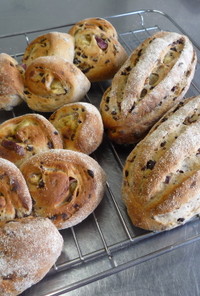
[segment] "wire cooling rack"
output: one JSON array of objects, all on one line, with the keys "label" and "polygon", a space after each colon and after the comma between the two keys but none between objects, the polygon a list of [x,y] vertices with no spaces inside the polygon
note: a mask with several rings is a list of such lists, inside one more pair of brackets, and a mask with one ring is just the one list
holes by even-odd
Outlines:
[{"label": "wire cooling rack", "polygon": [[[57,296],[77,289],[81,287],[152,259],[197,241],[200,239],[200,227],[199,219],[197,218],[183,226],[167,232],[158,233],[148,232],[138,228],[134,227],[127,216],[126,209],[121,199],[122,169],[127,156],[134,147],[121,147],[110,142],[105,134],[102,144],[92,156],[99,162],[107,174],[107,186],[104,198],[96,210],[87,219],[77,226],[60,231],[64,238],[64,246],[62,254],[55,265],[48,274],[41,282],[24,292],[23,295],[36,296]],[[123,14],[106,17],[115,27],[118,32],[120,41],[129,53],[144,40],[151,35],[162,30],[172,31],[185,34],[175,21],[162,12],[153,10],[142,10]],[[28,43],[39,35],[52,31],[68,32],[72,24],[58,26],[34,31],[23,32],[0,36],[0,51],[10,54],[20,62],[24,51]],[[98,107],[99,107],[102,95],[107,87],[111,84],[109,80],[101,83],[93,83],[91,89],[84,99]],[[32,112],[25,104],[16,107],[11,111],[0,111],[0,117],[1,122],[13,117]],[[200,91],[197,78],[199,75],[199,61],[198,62],[196,73],[187,96],[198,95]],[[199,60],[199,46],[192,40],[191,40],[195,46]]]}]

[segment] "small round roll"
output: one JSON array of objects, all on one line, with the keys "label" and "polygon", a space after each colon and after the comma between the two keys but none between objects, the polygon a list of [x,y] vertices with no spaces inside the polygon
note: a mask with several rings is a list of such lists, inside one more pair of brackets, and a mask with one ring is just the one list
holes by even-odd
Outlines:
[{"label": "small round roll", "polygon": [[118,40],[118,36],[116,31],[112,24],[105,19],[97,18],[89,18],[81,21],[77,23],[69,30],[69,34],[73,36],[75,40],[75,51],[74,64],[80,69],[81,69],[91,82],[100,81],[104,80],[111,79],[118,70],[120,68],[127,58],[127,54],[125,50]]},{"label": "small round roll", "polygon": [[41,280],[55,263],[61,253],[63,245],[63,239],[58,230],[50,220],[45,218],[36,218],[28,217],[26,218],[18,219],[8,222],[0,222],[0,248],[1,252],[0,261],[0,296],[15,296],[20,294],[27,289]]},{"label": "small round roll", "polygon": [[53,112],[57,109],[65,104],[81,100],[89,90],[91,85],[89,81],[85,75],[74,65],[66,61],[62,58],[53,56],[55,57],[40,57],[34,60],[28,67],[25,73],[25,100],[30,108],[36,111],[45,112]]},{"label": "small round roll", "polygon": [[66,33],[56,32],[49,32],[49,33],[39,36],[32,41],[27,47],[25,51],[22,59],[22,63],[27,66],[35,59],[42,56],[59,56],[72,63],[74,58],[74,38],[70,35]]},{"label": "small round roll", "polygon": [[27,186],[23,176],[20,170],[11,162],[0,157],[0,221],[5,221],[26,216],[31,214],[32,208],[32,200]]},{"label": "small round roll", "polygon": [[56,111],[50,116],[49,120],[59,132],[62,137],[63,141],[63,146],[65,149],[69,149],[85,153],[90,154],[98,148],[102,141],[103,133],[103,124],[102,119],[100,113],[96,107],[92,104],[79,102],[80,103],[74,103],[68,104],[60,108]]},{"label": "small round roll", "polygon": [[22,164],[20,168],[28,186],[31,195],[34,202],[32,215],[35,216],[49,217],[58,229],[64,229],[75,225],[81,222],[90,214],[91,214],[101,201],[104,193],[106,179],[104,171],[94,159],[87,155],[77,151],[58,149],[37,154]]},{"label": "small round roll", "polygon": [[21,116],[10,119],[4,122],[0,126],[0,157],[4,158],[12,162],[17,166],[20,166],[24,160],[40,152],[56,148],[63,148],[62,139],[58,132],[55,128],[44,116],[37,114],[26,114]]},{"label": "small round roll", "polygon": [[0,109],[4,109],[4,110],[8,111],[12,109],[16,106],[23,102],[24,92],[23,94],[24,88],[24,84],[23,79],[24,69],[20,66],[16,60],[7,54],[1,52],[0,57]]}]

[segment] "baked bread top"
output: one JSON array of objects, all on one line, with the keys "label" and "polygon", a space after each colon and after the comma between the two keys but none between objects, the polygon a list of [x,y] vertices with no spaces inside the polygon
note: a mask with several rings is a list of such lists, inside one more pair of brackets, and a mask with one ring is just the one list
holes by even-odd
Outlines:
[{"label": "baked bread top", "polygon": [[173,228],[184,223],[200,212],[200,153],[199,149],[200,145],[200,95],[180,102],[161,118],[159,122],[153,127],[147,135],[133,150],[128,157],[126,161],[123,173],[123,199],[127,207],[129,216],[135,225],[145,229],[157,231]]},{"label": "baked bread top", "polygon": [[72,63],[74,58],[74,38],[70,35],[66,33],[56,32],[50,32],[46,34],[44,34],[39,36],[33,40],[31,42],[26,48],[22,59],[22,63],[27,66],[35,59],[42,56],[59,56]]},{"label": "baked bread top", "polygon": [[23,79],[24,69],[20,66],[16,60],[9,55],[5,53],[1,53],[0,56],[0,109],[9,110],[13,109],[13,107],[19,104],[23,101],[22,99],[24,96],[23,92],[24,90],[24,83]]},{"label": "baked bread top", "polygon": [[95,160],[89,156],[80,152],[61,149],[55,149],[48,152],[43,152],[32,157],[22,164],[20,168],[28,186],[31,195],[34,202],[33,209],[33,215],[38,216],[42,216],[50,218],[57,228],[61,229],[70,227],[79,223],[92,213],[100,202],[102,200],[105,188],[105,174],[103,170]]},{"label": "baked bread top", "polygon": [[28,158],[40,152],[56,148],[63,148],[62,140],[60,135],[53,125],[43,116],[38,114],[26,114],[8,120],[4,122],[0,125],[0,157],[7,159],[12,162],[17,166],[20,166],[23,161]]},{"label": "baked bread top", "polygon": [[104,124],[110,138],[114,141],[120,144],[131,144],[136,143],[143,138],[156,121],[168,110],[175,104],[183,98],[189,87],[194,74],[197,59],[195,51],[192,44],[187,36],[172,32],[158,32],[147,39],[136,48],[114,77],[111,85],[104,93],[101,104],[101,112]]}]

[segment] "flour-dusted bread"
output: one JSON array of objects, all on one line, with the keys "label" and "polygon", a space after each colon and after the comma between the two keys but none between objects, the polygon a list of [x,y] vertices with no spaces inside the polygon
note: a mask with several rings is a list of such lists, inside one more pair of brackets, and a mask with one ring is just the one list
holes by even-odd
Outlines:
[{"label": "flour-dusted bread", "polygon": [[27,186],[23,176],[20,170],[11,162],[5,159],[0,158],[0,221],[5,221],[26,216],[31,214],[32,208],[32,200]]},{"label": "flour-dusted bread", "polygon": [[104,80],[111,79],[121,66],[127,58],[127,54],[125,50],[118,40],[118,36],[116,31],[112,24],[108,21],[104,19],[100,18],[88,18],[78,22],[69,30],[69,34],[73,36],[75,40],[75,51],[74,64],[82,70],[91,82],[100,81]]},{"label": "flour-dusted bread", "polygon": [[22,59],[22,63],[26,66],[27,66],[35,59],[42,56],[58,56],[63,58],[69,62],[73,63],[74,55],[74,38],[70,35],[66,33],[56,32],[50,32],[46,34],[44,34],[39,36],[33,40],[31,42],[26,48]]},{"label": "flour-dusted bread", "polygon": [[76,66],[71,63],[64,60],[63,58],[54,56],[55,57],[40,57],[34,60],[28,67],[25,73],[25,100],[29,107],[35,111],[46,112],[53,112],[57,109],[65,104],[77,101],[79,101],[84,98],[84,97],[90,88],[91,84],[85,75]]},{"label": "flour-dusted bread", "polygon": [[55,127],[59,132],[62,137],[63,141],[63,146],[65,149],[69,149],[85,153],[90,154],[98,148],[102,141],[103,135],[103,124],[102,119],[100,113],[97,108],[93,105],[89,103],[78,102],[65,105],[57,110],[50,116],[49,120]]},{"label": "flour-dusted bread", "polygon": [[98,163],[91,157],[83,153],[70,150],[56,149],[48,152],[44,152],[34,156],[22,164],[20,168],[24,176],[33,200],[33,216],[42,216],[50,218],[57,228],[61,229],[70,227],[79,223],[95,210],[102,199],[105,187],[105,173]]},{"label": "flour-dusted bread", "polygon": [[20,66],[16,60],[9,55],[5,53],[1,53],[0,56],[0,109],[6,110],[8,111],[12,109],[17,105],[24,101],[22,99],[24,96],[24,85],[23,81],[24,69]]},{"label": "flour-dusted bread", "polygon": [[139,47],[135,49],[131,55],[114,77],[111,86],[104,93],[101,104],[101,112],[104,124],[110,138],[114,141],[120,144],[130,144],[135,143],[142,139],[157,120],[168,110],[175,104],[183,98],[189,87],[194,74],[197,59],[193,46],[190,41],[186,36],[171,32],[159,32],[145,40]]},{"label": "flour-dusted bread", "polygon": [[0,250],[1,254],[0,259],[0,296],[15,296],[20,294],[27,289],[41,280],[48,272],[55,263],[61,253],[63,245],[63,239],[58,230],[50,220],[46,218],[38,218],[29,217],[18,219],[8,222],[0,222]]},{"label": "flour-dusted bread", "polygon": [[123,173],[123,199],[127,207],[129,215],[134,225],[148,230],[159,231],[173,228],[186,222],[200,212],[200,95],[180,102],[161,118],[159,122],[153,127],[147,135],[134,149],[127,158]]},{"label": "flour-dusted bread", "polygon": [[55,128],[44,116],[37,114],[26,114],[8,120],[0,124],[0,157],[4,158],[12,162],[17,166],[20,166],[23,161],[28,158],[42,151],[45,151],[56,148],[63,148],[62,140],[61,136]]}]

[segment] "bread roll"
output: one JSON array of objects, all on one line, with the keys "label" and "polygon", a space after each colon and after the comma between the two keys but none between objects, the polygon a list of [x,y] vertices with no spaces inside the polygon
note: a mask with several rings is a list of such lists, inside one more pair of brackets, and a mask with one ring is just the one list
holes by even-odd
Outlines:
[{"label": "bread roll", "polygon": [[74,64],[80,69],[81,69],[91,82],[100,81],[104,80],[111,79],[121,66],[127,58],[127,55],[125,50],[118,40],[118,36],[116,31],[112,24],[105,19],[97,18],[88,18],[81,21],[77,23],[69,30],[69,34],[71,34],[75,39],[75,53]]},{"label": "bread roll", "polygon": [[90,83],[86,76],[74,65],[70,63],[59,57],[40,57],[34,60],[28,67],[25,73],[25,100],[30,108],[36,111],[45,112],[53,112],[57,109],[65,104],[81,100],[83,98],[90,88]]},{"label": "bread roll", "polygon": [[135,49],[129,58],[114,77],[111,86],[105,92],[103,96],[100,108],[104,124],[110,138],[118,144],[131,144],[136,143],[144,137],[156,121],[168,110],[175,104],[182,100],[189,87],[194,74],[197,59],[196,54],[190,41],[186,36],[171,32],[159,32],[145,40],[139,47]]},{"label": "bread roll", "polygon": [[79,223],[93,212],[102,199],[105,186],[105,174],[103,170],[100,166],[94,159],[87,155],[79,152],[68,150],[56,149],[51,151],[38,154],[34,156],[22,164],[20,168],[26,180],[29,190],[34,202],[33,209],[33,215],[46,217],[50,218],[57,228],[61,229],[73,226]]},{"label": "bread roll", "polygon": [[0,250],[1,254],[0,259],[0,296],[15,296],[20,294],[27,289],[41,280],[45,276],[61,254],[63,243],[63,239],[57,229],[49,219],[45,218],[29,218],[18,219],[8,222],[0,222]]},{"label": "bread roll", "polygon": [[39,36],[32,41],[27,47],[24,54],[22,59],[22,63],[27,66],[35,59],[42,56],[58,56],[63,58],[69,62],[73,63],[74,55],[74,38],[70,35],[66,33],[56,32],[49,32],[49,33]]},{"label": "bread roll", "polygon": [[97,108],[93,104],[78,102],[80,103],[74,103],[68,104],[60,108],[51,115],[49,119],[50,121],[55,127],[59,132],[62,137],[63,141],[63,148],[68,149],[85,153],[90,154],[98,148],[102,141],[103,133],[103,125],[101,116]]},{"label": "bread roll", "polygon": [[32,200],[27,186],[23,176],[19,169],[15,165],[9,161],[2,158],[0,158],[0,221],[5,221],[13,219],[17,217],[20,218],[31,214],[32,208]]},{"label": "bread roll", "polygon": [[147,135],[133,150],[128,157],[126,161],[123,173],[123,185],[122,187],[123,199],[127,207],[129,215],[134,225],[149,230],[158,231],[170,229],[183,224],[200,212],[200,116],[200,95],[180,102],[167,113],[160,120]]},{"label": "bread roll", "polygon": [[3,109],[7,111],[11,110],[14,107],[18,105],[23,101],[22,99],[24,96],[23,92],[24,90],[23,78],[24,70],[18,63],[16,60],[7,54],[1,52],[0,57],[0,109]]},{"label": "bread roll", "polygon": [[36,154],[42,151],[45,151],[56,148],[62,148],[63,146],[61,137],[58,132],[54,127],[44,116],[37,114],[26,114],[21,116],[10,119],[4,122],[0,126],[0,157],[4,158],[12,162],[17,166],[20,166],[23,161],[31,156]]}]

